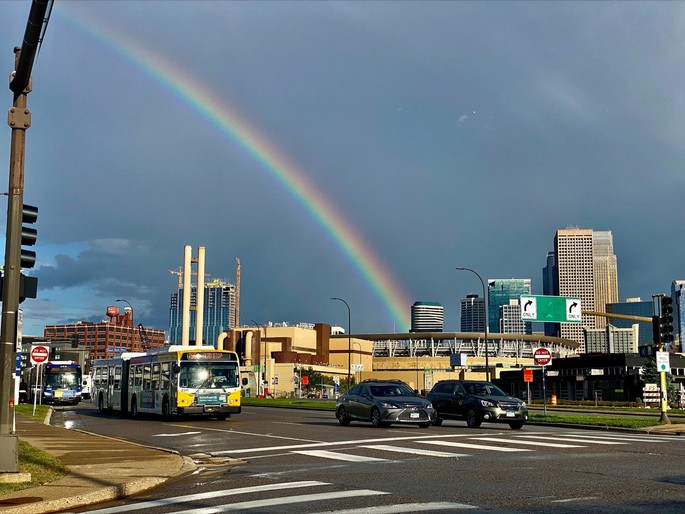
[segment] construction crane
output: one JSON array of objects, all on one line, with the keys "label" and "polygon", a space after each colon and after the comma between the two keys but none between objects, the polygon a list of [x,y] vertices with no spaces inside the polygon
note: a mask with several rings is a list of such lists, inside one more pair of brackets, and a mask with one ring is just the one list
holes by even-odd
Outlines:
[{"label": "construction crane", "polygon": [[[180,268],[172,270],[168,270],[169,274],[177,275],[178,279],[178,287],[180,290],[183,286],[183,267],[178,267]],[[197,271],[191,271],[191,276],[193,275],[197,275]],[[209,277],[210,275],[209,273],[205,273],[205,277]]]}]

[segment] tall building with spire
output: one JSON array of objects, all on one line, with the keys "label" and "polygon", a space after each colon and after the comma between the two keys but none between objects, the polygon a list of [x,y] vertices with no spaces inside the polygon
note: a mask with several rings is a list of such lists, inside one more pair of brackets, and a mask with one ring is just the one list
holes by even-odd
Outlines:
[{"label": "tall building with spire", "polygon": [[[559,296],[580,297],[583,311],[606,312],[606,304],[618,302],[617,260],[613,252],[613,239],[610,231],[594,231],[590,229],[569,228],[557,231],[554,240],[554,286]],[[585,352],[584,329],[602,328],[606,326],[606,318],[592,315],[582,315],[582,324],[560,323],[558,335],[581,343],[580,351]],[[548,268],[550,259],[548,254]]]}]

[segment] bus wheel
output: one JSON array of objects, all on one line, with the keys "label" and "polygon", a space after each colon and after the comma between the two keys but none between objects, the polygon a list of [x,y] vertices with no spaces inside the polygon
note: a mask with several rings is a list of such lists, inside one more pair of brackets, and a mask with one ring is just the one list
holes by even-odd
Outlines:
[{"label": "bus wheel", "polygon": [[170,417],[169,402],[167,395],[163,398],[162,407],[162,417],[165,419],[169,419]]},{"label": "bus wheel", "polygon": [[99,395],[98,404],[98,409],[101,414],[104,410],[104,403],[103,396],[101,395]]},{"label": "bus wheel", "polygon": [[229,416],[228,414],[219,414],[217,417],[218,420],[221,421],[225,421]]},{"label": "bus wheel", "polygon": [[134,396],[133,395],[131,402],[131,411],[130,409],[131,415],[132,417],[136,417],[138,414],[138,410],[136,397]]}]

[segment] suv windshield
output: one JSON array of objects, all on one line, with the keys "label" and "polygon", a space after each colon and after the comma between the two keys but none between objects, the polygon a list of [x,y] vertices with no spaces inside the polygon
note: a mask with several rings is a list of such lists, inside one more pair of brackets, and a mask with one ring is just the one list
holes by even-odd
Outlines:
[{"label": "suv windshield", "polygon": [[404,384],[381,384],[377,385],[373,385],[369,386],[372,396],[377,397],[400,396],[414,396],[414,392],[408,385]]},{"label": "suv windshield", "polygon": [[503,391],[493,384],[485,382],[481,383],[469,383],[465,384],[466,389],[469,394],[481,395],[488,396],[507,396]]}]

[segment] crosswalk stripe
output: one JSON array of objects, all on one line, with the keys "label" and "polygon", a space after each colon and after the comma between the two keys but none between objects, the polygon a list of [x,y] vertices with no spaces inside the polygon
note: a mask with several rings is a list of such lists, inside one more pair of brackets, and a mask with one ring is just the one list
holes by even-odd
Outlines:
[{"label": "crosswalk stripe", "polygon": [[590,444],[618,445],[629,444],[626,442],[609,441],[595,440],[581,439],[565,436],[550,436],[528,435],[517,435],[516,437],[548,440],[570,442],[576,442]]},{"label": "crosswalk stripe", "polygon": [[241,502],[237,503],[220,505],[206,508],[194,508],[187,510],[177,512],[176,514],[213,514],[251,509],[255,509],[267,507],[272,507],[276,504],[281,505],[309,502],[340,499],[353,497],[387,495],[387,492],[363,489],[361,490],[354,490],[333,492],[291,496]]},{"label": "crosswalk stripe", "polygon": [[521,444],[526,444],[535,446],[539,446],[557,448],[580,448],[585,447],[581,445],[577,445],[558,443],[537,441],[519,440],[503,438],[485,437],[478,437],[474,440],[508,443]]},{"label": "crosswalk stripe", "polygon": [[362,448],[402,453],[413,454],[422,456],[439,457],[465,457],[470,455],[464,454],[460,454],[448,452],[443,452],[430,450],[409,448],[386,445],[363,445]]},{"label": "crosswalk stripe", "polygon": [[90,511],[91,514],[113,514],[162,506],[167,506],[187,502],[197,501],[222,497],[259,492],[291,489],[300,488],[331,485],[329,483],[317,481],[300,481],[294,482],[268,484],[232,489],[207,492],[149,501]]},{"label": "crosswalk stripe", "polygon": [[359,462],[386,461],[387,459],[376,458],[372,457],[359,456],[334,452],[323,450],[302,450],[300,451],[291,452],[293,453],[329,459],[353,462]]},{"label": "crosswalk stripe", "polygon": [[437,445],[453,447],[465,448],[496,451],[505,452],[515,452],[534,451],[529,449],[519,448],[514,448],[491,446],[474,444],[457,442],[449,441],[428,441],[424,440],[418,442],[426,444],[430,444]]},{"label": "crosswalk stripe", "polygon": [[466,504],[449,502],[433,502],[431,503],[420,503],[400,504],[352,509],[321,512],[313,514],[398,514],[420,512],[431,512],[441,510],[456,510],[477,509],[478,507]]}]

